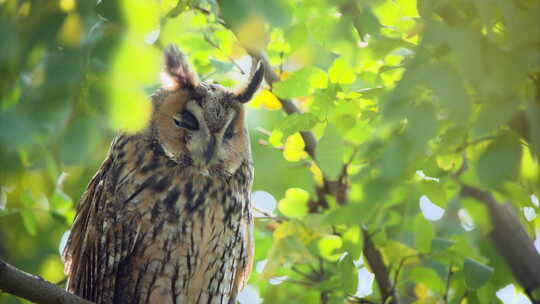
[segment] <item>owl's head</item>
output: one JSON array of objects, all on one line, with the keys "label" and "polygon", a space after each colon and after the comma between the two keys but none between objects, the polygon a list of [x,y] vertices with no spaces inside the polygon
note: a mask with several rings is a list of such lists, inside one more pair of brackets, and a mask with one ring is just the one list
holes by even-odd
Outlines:
[{"label": "owl's head", "polygon": [[185,56],[174,46],[169,46],[165,52],[165,72],[162,78],[163,85],[165,90],[158,97],[154,97],[154,110],[152,120],[153,133],[167,157],[181,165],[195,167],[203,172],[219,172],[233,174],[242,163],[251,160],[249,138],[245,123],[245,113],[244,104],[250,100],[263,79],[264,69],[261,63],[243,90],[233,92],[219,85],[200,82],[196,74],[191,68]]}]

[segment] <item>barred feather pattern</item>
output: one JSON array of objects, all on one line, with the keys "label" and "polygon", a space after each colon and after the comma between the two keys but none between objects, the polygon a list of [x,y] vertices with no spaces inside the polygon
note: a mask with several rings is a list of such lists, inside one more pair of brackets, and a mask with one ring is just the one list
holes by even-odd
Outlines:
[{"label": "barred feather pattern", "polygon": [[194,167],[173,161],[167,157],[158,143],[143,134],[118,136],[113,142],[108,156],[92,180],[81,200],[64,255],[66,260],[66,272],[69,278],[68,290],[89,300],[99,303],[233,303],[249,275],[251,268],[253,251],[252,218],[249,195],[253,176],[253,168],[250,159],[246,159],[234,173],[228,174],[218,168],[208,174],[203,174]]}]

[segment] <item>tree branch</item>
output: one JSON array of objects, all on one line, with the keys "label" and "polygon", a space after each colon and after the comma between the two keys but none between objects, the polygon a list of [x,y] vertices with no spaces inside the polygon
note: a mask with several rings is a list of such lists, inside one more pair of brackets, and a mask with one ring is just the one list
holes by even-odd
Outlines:
[{"label": "tree branch", "polygon": [[499,252],[510,267],[515,277],[523,287],[530,298],[534,301],[540,301],[540,299],[533,299],[533,292],[536,288],[540,288],[540,255],[533,246],[533,242],[529,237],[515,214],[509,204],[502,204],[496,201],[490,192],[474,187],[467,185],[462,185],[461,192],[461,196],[465,196],[472,197],[485,203],[488,208],[491,218],[493,229],[490,235]]},{"label": "tree branch", "polygon": [[28,300],[36,303],[47,304],[92,304],[92,303],[66,291],[56,285],[46,281],[39,277],[24,272],[5,262],[0,259],[0,290]]},{"label": "tree branch", "polygon": [[351,0],[351,1],[344,2],[340,7],[339,9],[342,15],[350,17],[354,27],[356,30],[361,41],[365,43],[365,36],[366,34],[362,28],[362,25],[360,19],[358,8],[357,6],[359,2]]},{"label": "tree branch", "polygon": [[364,244],[363,253],[374,275],[377,282],[382,299],[381,303],[387,303],[396,304],[398,303],[394,288],[390,280],[390,275],[387,267],[382,258],[381,254],[374,244],[368,232],[364,229],[362,229],[364,240]]},{"label": "tree branch", "polygon": [[[374,245],[367,231],[363,230],[365,240],[364,247],[364,254],[373,271],[383,298],[383,303],[397,304],[398,303],[393,286],[392,286],[388,269],[383,260],[380,251]],[[266,56],[263,52],[243,45],[244,48],[250,56],[263,64],[265,69],[265,80],[271,87],[274,82],[279,81],[279,76],[274,70]],[[300,132],[305,144],[305,150],[315,161],[316,157],[316,152],[317,140],[311,131],[302,131]],[[323,187],[318,187],[317,189],[319,200],[318,205],[322,205],[324,210],[328,207],[324,205],[325,201],[325,194],[334,194],[327,179],[323,176]],[[300,109],[289,99],[278,98],[284,111],[289,115],[296,113],[301,113]],[[229,29],[237,36],[238,36],[234,29],[228,26],[226,22],[222,24]],[[361,34],[358,21],[357,24],[357,31]]]},{"label": "tree branch", "polygon": [[[274,82],[279,81],[279,76],[274,70],[272,66],[269,62],[266,56],[263,52],[248,48],[244,46],[249,55],[259,61],[264,65],[265,71],[265,80],[271,87]],[[300,133],[304,141],[305,145],[305,151],[315,160],[315,151],[317,143],[315,138],[312,132],[308,131],[301,131]],[[289,115],[296,113],[301,113],[300,109],[296,106],[292,100],[288,99],[278,98],[281,104],[284,111]]]}]

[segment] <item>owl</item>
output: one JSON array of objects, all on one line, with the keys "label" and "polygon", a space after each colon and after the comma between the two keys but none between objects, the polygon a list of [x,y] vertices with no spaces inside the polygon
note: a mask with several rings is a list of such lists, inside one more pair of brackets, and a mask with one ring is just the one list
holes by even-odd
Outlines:
[{"label": "owl", "polygon": [[253,221],[250,199],[253,169],[248,132],[245,125],[245,110],[243,105],[250,100],[263,79],[264,69],[261,63],[243,90],[232,92],[222,86],[200,82],[184,56],[175,46],[169,46],[165,52],[164,86],[151,96],[153,110],[150,122],[144,130],[135,134],[121,134],[113,140],[107,157],[82,196],[64,253],[68,291],[97,303],[233,303],[249,276],[252,267],[253,245]]}]

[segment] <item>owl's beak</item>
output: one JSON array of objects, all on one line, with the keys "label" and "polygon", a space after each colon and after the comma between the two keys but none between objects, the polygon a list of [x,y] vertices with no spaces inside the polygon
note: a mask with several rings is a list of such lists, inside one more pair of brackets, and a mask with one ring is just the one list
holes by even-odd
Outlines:
[{"label": "owl's beak", "polygon": [[204,157],[207,164],[212,160],[214,153],[215,155],[216,145],[216,139],[214,135],[210,135],[210,140],[206,149],[204,153]]}]

